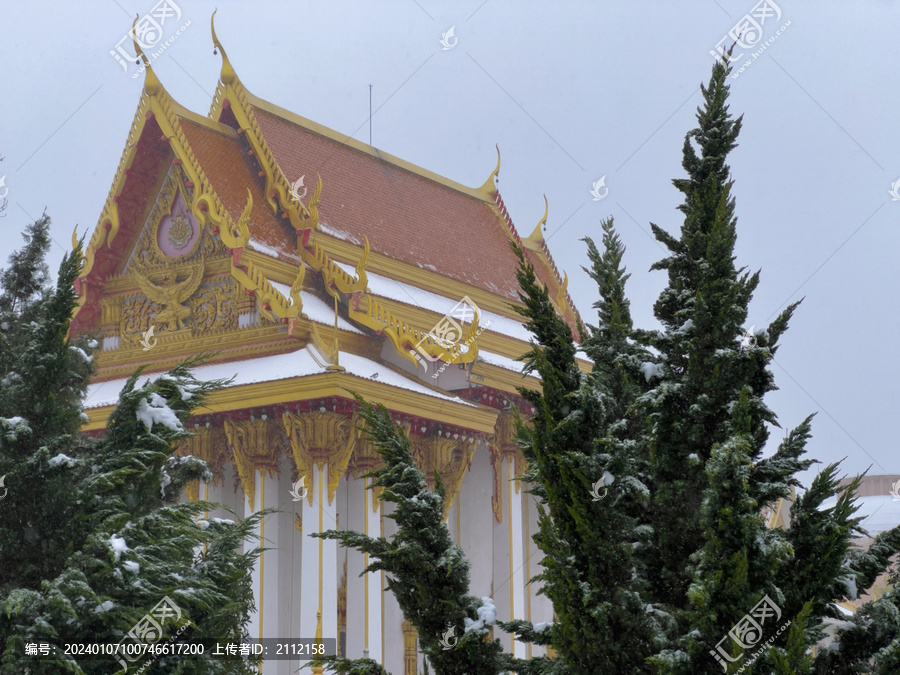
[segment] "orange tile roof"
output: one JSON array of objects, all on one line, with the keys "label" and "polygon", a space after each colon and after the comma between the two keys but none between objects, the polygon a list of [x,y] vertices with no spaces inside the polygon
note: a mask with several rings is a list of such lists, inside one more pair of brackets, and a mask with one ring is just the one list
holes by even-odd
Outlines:
[{"label": "orange tile roof", "polygon": [[253,205],[250,224],[251,242],[256,241],[279,252],[279,258],[295,262],[299,261],[296,251],[296,240],[292,231],[272,211],[265,198],[262,181],[257,175],[250,158],[245,156],[241,141],[236,134],[231,138],[182,116],[179,121],[187,139],[205,174],[233,220],[237,222],[246,204],[248,187],[253,197]]},{"label": "orange tile roof", "polygon": [[359,240],[367,236],[372,249],[391,258],[427,269],[508,299],[516,299],[518,287],[515,278],[516,260],[509,247],[509,239],[504,226],[486,202],[415,173],[384,159],[365,153],[255,106],[254,113],[267,143],[289,181],[306,176],[306,184],[313,184],[316,172],[322,175],[323,187],[319,208],[320,220],[325,227],[342,231]]}]

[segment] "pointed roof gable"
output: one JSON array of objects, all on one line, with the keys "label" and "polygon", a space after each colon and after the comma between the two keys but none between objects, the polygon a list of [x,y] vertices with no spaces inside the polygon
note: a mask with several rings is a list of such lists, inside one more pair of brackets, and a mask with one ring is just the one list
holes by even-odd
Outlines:
[{"label": "pointed roof gable", "polygon": [[239,136],[231,128],[190,113],[195,119],[191,119],[188,115],[179,115],[179,121],[188,145],[201,166],[212,187],[233,219],[237,223],[246,204],[248,188],[253,200],[250,214],[251,230],[251,244],[261,244],[256,248],[269,255],[296,263],[299,259],[293,239],[286,228],[267,206],[260,180],[247,160]]},{"label": "pointed roof gable", "polygon": [[[544,241],[521,240],[495,184],[500,167],[498,150],[498,165],[482,186],[475,188],[464,186],[256,97],[243,86],[216,35],[213,18],[211,25],[213,41],[223,58],[222,69],[209,116],[244,133],[266,176],[266,192],[273,211],[282,211],[297,231],[311,226],[319,232],[360,246],[367,239],[373,253],[448,278],[506,301],[517,301],[519,289],[515,276],[517,261],[509,246],[510,239],[525,248],[526,256],[572,326],[578,316]],[[315,198],[316,217],[311,218],[307,207],[290,196],[290,185],[302,176],[308,186],[317,174],[325,187]],[[290,250],[286,241],[278,251]]]},{"label": "pointed roof gable", "polygon": [[[325,291],[345,307],[349,320],[389,338],[400,355],[415,363],[411,346],[421,344],[433,321],[420,312],[400,315],[367,287],[366,270],[370,247],[379,270],[397,279],[457,300],[468,293],[499,315],[514,316],[506,303],[519,300],[510,240],[521,246],[563,317],[573,326],[578,317],[539,231],[547,213],[529,238],[521,239],[495,185],[501,161],[482,186],[472,189],[382,152],[255,97],[243,88],[213,30],[214,43],[222,51],[223,67],[208,118],[191,112],[172,100],[147,63],[144,89],[112,188],[86,252],[83,270],[75,285],[81,299],[72,324],[73,334],[101,326],[99,301],[107,279],[122,272],[144,226],[160,185],[174,164],[180,166],[185,185],[191,190],[190,213],[201,226],[219,235],[231,258],[230,275],[277,320],[293,325],[299,318],[305,265],[321,276]],[[291,188],[299,176],[308,177],[301,200]],[[333,256],[356,265],[356,276],[336,263]],[[460,363],[477,359],[477,348],[459,357]],[[429,339],[427,347],[436,355],[443,350]]]}]

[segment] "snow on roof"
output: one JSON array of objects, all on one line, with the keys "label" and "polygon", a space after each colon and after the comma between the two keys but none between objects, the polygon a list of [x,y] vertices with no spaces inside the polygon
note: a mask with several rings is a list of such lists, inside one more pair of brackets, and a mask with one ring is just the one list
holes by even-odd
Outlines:
[{"label": "snow on roof", "polygon": [[[302,311],[311,320],[322,325],[334,326],[334,309],[331,305],[312,293],[301,291]],[[339,316],[338,321],[338,329],[357,334],[363,334],[363,331]],[[291,287],[286,284],[269,280],[270,282],[289,302]]]},{"label": "snow on roof", "polygon": [[[208,380],[234,378],[229,387],[322,374],[327,370],[319,366],[306,349],[302,348],[293,352],[223,363],[203,365],[193,369],[194,376],[199,380]],[[341,352],[339,362],[346,370],[345,374],[367,379],[374,379],[386,385],[465,405],[473,405],[467,401],[435,391],[377,362],[357,355]],[[84,405],[85,410],[115,404],[126,379],[122,378],[89,385]],[[155,373],[139,378],[137,388],[149,381],[154,381],[164,373]]]},{"label": "snow on roof", "polygon": [[338,239],[349,241],[357,245],[362,245],[362,242],[351,234],[342,230],[330,226],[320,220],[319,225],[319,229],[325,233]]},{"label": "snow on roof", "polygon": [[[855,501],[859,508],[855,516],[863,518],[860,526],[868,531],[872,536],[900,525],[900,501],[889,495],[876,495],[861,497]],[[834,507],[837,498],[830,498],[822,503],[822,509]]]},{"label": "snow on roof", "polygon": [[[375,295],[439,313],[449,314],[462,298],[453,299],[416,287],[412,285],[371,272],[367,272],[369,291]],[[522,323],[516,320],[482,309],[481,314],[480,326],[501,334],[526,342],[531,342],[532,336]],[[335,261],[337,265],[349,274],[355,277],[355,267]]]},{"label": "snow on roof", "polygon": [[263,243],[258,240],[251,238],[250,241],[251,248],[274,258],[278,259],[280,254],[279,255],[279,251]]},{"label": "snow on roof", "polygon": [[[523,373],[524,364],[523,362],[482,349],[478,349],[478,355],[479,359],[489,364],[519,373]],[[540,376],[536,371],[530,375],[540,380]]]}]

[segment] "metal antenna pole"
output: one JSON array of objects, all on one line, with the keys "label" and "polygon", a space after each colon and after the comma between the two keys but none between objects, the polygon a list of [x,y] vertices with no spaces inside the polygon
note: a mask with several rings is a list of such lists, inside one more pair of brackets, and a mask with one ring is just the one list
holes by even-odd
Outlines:
[{"label": "metal antenna pole", "polygon": [[369,100],[369,141],[370,147],[372,144],[372,83],[369,86],[369,95],[370,93]]}]

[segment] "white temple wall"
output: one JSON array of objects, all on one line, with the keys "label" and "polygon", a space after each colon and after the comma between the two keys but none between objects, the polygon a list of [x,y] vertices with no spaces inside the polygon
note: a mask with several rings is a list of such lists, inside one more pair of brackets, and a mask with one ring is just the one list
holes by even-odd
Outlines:
[{"label": "white temple wall", "polygon": [[470,468],[463,479],[457,499],[459,510],[459,543],[470,565],[470,593],[477,597],[492,596],[493,572],[492,568],[493,552],[492,544],[494,517],[492,510],[491,500],[493,493],[493,471],[490,461],[490,452],[486,444],[479,441],[473,456]]}]

